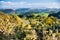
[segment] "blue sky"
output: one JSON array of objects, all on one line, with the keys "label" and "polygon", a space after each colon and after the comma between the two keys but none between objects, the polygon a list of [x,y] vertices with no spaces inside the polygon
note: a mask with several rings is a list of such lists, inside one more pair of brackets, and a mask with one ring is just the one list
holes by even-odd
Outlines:
[{"label": "blue sky", "polygon": [[18,2],[22,1],[31,2],[59,2],[59,0],[0,0],[3,1],[7,1]]},{"label": "blue sky", "polygon": [[10,8],[12,9],[23,8],[60,8],[60,0],[0,0],[0,9],[5,8],[3,9],[8,8],[6,9]]}]

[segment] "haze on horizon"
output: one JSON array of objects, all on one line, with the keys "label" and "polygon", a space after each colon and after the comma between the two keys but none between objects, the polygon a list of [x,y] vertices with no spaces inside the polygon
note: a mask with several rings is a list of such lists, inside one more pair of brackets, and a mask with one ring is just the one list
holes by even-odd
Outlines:
[{"label": "haze on horizon", "polygon": [[60,0],[0,0],[0,9],[12,9],[25,8],[60,8]]}]

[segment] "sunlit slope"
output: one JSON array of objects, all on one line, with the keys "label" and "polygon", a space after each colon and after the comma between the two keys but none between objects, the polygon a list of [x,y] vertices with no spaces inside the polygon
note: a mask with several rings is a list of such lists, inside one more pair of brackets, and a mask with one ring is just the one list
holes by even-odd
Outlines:
[{"label": "sunlit slope", "polygon": [[48,17],[49,13],[47,12],[42,12],[41,13],[37,13],[33,14],[36,16],[39,15],[43,17],[44,15],[44,17]]},{"label": "sunlit slope", "polygon": [[3,32],[4,30],[4,34],[8,34],[13,32],[13,28],[19,26],[21,24],[22,20],[16,15],[15,14],[13,15],[3,14],[5,13],[0,12],[0,31]]}]

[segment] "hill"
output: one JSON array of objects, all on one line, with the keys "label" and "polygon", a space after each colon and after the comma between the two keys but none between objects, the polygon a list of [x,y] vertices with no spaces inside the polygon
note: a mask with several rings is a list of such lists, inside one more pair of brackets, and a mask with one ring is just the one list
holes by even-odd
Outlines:
[{"label": "hill", "polygon": [[52,16],[56,17],[60,19],[60,11],[56,13],[49,14],[48,17]]},{"label": "hill", "polygon": [[5,34],[9,35],[10,34],[13,32],[14,27],[16,27],[20,25],[21,19],[16,15],[11,15],[5,14],[2,12],[0,12],[0,33],[3,32],[4,34],[5,36]]}]

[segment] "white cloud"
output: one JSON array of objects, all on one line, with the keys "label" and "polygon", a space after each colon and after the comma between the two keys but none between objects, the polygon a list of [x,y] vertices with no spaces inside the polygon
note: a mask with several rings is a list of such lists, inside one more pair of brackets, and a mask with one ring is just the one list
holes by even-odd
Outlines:
[{"label": "white cloud", "polygon": [[8,2],[0,1],[0,6],[3,8],[9,8],[13,9],[20,8],[28,8],[26,7],[31,8],[39,8],[43,7],[50,8],[60,8],[60,7],[59,3],[54,2],[52,3],[34,3],[22,2]]}]

